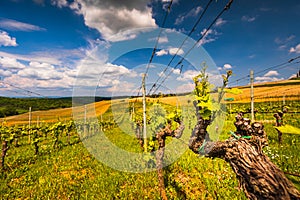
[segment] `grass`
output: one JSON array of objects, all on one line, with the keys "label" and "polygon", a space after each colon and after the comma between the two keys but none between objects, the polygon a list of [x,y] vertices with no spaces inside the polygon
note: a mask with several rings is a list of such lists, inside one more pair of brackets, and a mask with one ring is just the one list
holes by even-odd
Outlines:
[{"label": "grass", "polygon": [[[6,161],[6,169],[0,173],[0,199],[160,199],[157,176],[156,171],[145,173],[133,173],[118,171],[98,161],[87,149],[84,143],[80,142],[77,134],[72,134],[71,145],[67,145],[66,137],[61,138],[61,149],[52,150],[52,137],[43,138],[40,145],[40,155],[34,156],[33,146],[27,144],[27,137],[20,141],[21,146],[9,149]],[[245,194],[239,189],[237,180],[234,173],[228,164],[224,160],[199,157],[187,149],[175,162],[163,169],[168,199],[246,199]],[[300,140],[299,135],[283,134],[283,142],[280,146],[277,141],[277,133],[274,127],[274,119],[270,113],[261,118],[270,120],[265,126],[269,141],[269,147],[264,149],[265,152],[277,166],[284,171],[300,174]],[[105,130],[105,136],[117,146],[131,152],[140,152],[141,148],[137,139],[129,135],[118,127]],[[220,136],[220,141],[229,138],[228,130],[235,130],[233,123],[234,115],[227,115],[223,130]],[[299,127],[299,117],[286,114],[284,123]],[[101,137],[98,133],[86,141],[92,141],[100,147]],[[300,178],[286,175],[296,186],[300,191]],[[109,107],[103,115],[103,120],[110,120],[112,116],[112,111]],[[193,125],[184,132],[183,138],[188,138]],[[166,110],[172,107],[165,106]]]},{"label": "grass", "polygon": [[[128,173],[115,170],[99,162],[90,154],[82,143],[76,143],[70,146],[65,146],[59,150],[51,150],[49,144],[45,143],[40,156],[34,156],[32,147],[28,145],[23,145],[18,148],[12,148],[7,157],[7,170],[2,172],[0,178],[2,183],[0,187],[0,198],[3,199],[117,199],[160,199],[157,176],[155,171],[146,173]],[[244,194],[237,189],[238,184],[232,171],[228,164],[221,160],[213,160],[206,158],[200,158],[191,152],[187,150],[176,162],[165,169],[165,176],[167,193],[170,199],[181,199],[184,197],[188,199],[216,199],[217,196],[222,199],[236,196],[236,199],[245,199]],[[127,145],[127,148],[140,149],[139,144],[135,138],[129,138],[116,128],[107,133],[111,139],[114,139],[120,146]]]}]

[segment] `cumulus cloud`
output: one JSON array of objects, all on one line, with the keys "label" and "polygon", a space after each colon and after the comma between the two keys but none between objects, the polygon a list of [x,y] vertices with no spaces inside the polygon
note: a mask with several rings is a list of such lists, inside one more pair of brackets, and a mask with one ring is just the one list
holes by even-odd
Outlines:
[{"label": "cumulus cloud", "polygon": [[179,75],[181,73],[180,69],[175,69],[174,68],[173,73]]},{"label": "cumulus cloud", "polygon": [[[168,43],[169,41],[167,36],[161,36],[160,38],[159,36],[158,43],[160,44],[164,43]],[[156,43],[157,38],[152,38],[148,39],[148,41],[155,41]]]},{"label": "cumulus cloud", "polygon": [[194,83],[186,83],[188,84],[183,84],[177,87],[176,89],[176,93],[182,93],[184,91],[185,92],[189,92],[193,91],[194,87],[195,87]]},{"label": "cumulus cloud", "polygon": [[268,72],[263,76],[265,77],[278,76],[279,74],[277,71],[273,70],[272,70]]},{"label": "cumulus cloud", "polygon": [[177,54],[178,55],[183,55],[184,53],[184,51],[183,50],[178,48],[174,48],[170,47],[170,48],[166,50],[167,49],[161,49],[160,51],[156,52],[156,55],[158,56],[169,55],[167,54],[173,55]]},{"label": "cumulus cloud", "polygon": [[158,56],[168,55],[168,51],[164,49],[161,50],[157,52],[156,53],[157,57]]},{"label": "cumulus cloud", "polygon": [[168,43],[169,42],[168,37],[164,36],[165,37],[160,37],[158,41],[158,43]]},{"label": "cumulus cloud", "polygon": [[71,3],[67,3],[61,0],[52,0],[52,4],[62,7],[63,6],[67,6],[73,10],[78,14],[83,16],[85,25],[91,28],[94,28],[100,32],[103,38],[109,41],[118,41],[130,39],[134,37],[134,34],[122,34],[127,30],[137,28],[144,28],[155,27],[157,26],[154,19],[152,17],[152,9],[148,6],[149,0],[133,0],[129,1],[115,0],[111,1],[103,0],[78,0]]},{"label": "cumulus cloud", "polygon": [[44,31],[47,30],[38,26],[26,23],[13,20],[9,19],[4,19],[0,20],[0,27],[7,30],[20,31]]},{"label": "cumulus cloud", "polygon": [[100,58],[94,55],[94,53],[98,55],[98,51],[90,52],[92,54],[79,62],[74,70],[67,75],[75,77],[76,78],[75,87],[82,87],[80,86],[89,87],[110,87],[119,83],[115,82],[121,78],[121,77],[125,78],[126,77],[130,79],[137,77],[137,73],[129,69],[122,65],[118,65],[106,62],[105,58]]},{"label": "cumulus cloud", "polygon": [[226,64],[223,65],[223,67],[218,67],[218,69],[219,71],[224,70],[229,70],[233,68],[231,64],[226,63]]},{"label": "cumulus cloud", "polygon": [[16,41],[16,38],[9,36],[7,32],[3,31],[0,30],[0,47],[3,46],[16,46],[18,45]]},{"label": "cumulus cloud", "polygon": [[199,72],[194,70],[189,70],[185,71],[182,75],[182,76],[177,77],[178,82],[179,81],[182,81],[187,82],[185,81],[190,81],[196,76],[200,73]]},{"label": "cumulus cloud", "polygon": [[256,82],[269,82],[276,81],[285,80],[283,78],[271,77],[267,77],[263,76],[261,77],[257,77],[255,78]]},{"label": "cumulus cloud", "polygon": [[[63,78],[58,80],[54,79],[45,80],[29,78],[30,77],[23,77],[16,74],[13,74],[13,75],[5,79],[5,82],[7,82],[14,85],[24,89],[26,88],[30,90],[30,91],[34,91],[37,88],[46,89],[48,90],[53,89],[55,93],[53,94],[56,95],[64,95],[57,93],[62,89],[70,89],[72,88],[72,84],[74,80],[74,79],[67,76],[63,77]],[[48,96],[48,94],[43,94],[46,96]]]},{"label": "cumulus cloud", "polygon": [[223,68],[227,70],[228,69],[232,69],[232,66],[229,64],[224,64],[224,67]]},{"label": "cumulus cloud", "polygon": [[184,53],[185,52],[181,49],[177,48],[169,48],[169,54],[171,55],[175,55],[175,54],[179,55],[183,55]]},{"label": "cumulus cloud", "polygon": [[25,68],[25,65],[21,63],[18,61],[16,60],[18,59],[7,57],[1,57],[0,55],[0,66],[4,69],[21,69]]},{"label": "cumulus cloud", "polygon": [[19,71],[18,71],[17,75],[21,76],[21,77],[37,79],[38,80],[45,80],[54,79],[58,80],[62,78],[63,77],[63,73],[58,71],[53,65],[47,63],[31,62],[30,62],[28,67],[25,68]]},{"label": "cumulus cloud", "polygon": [[300,53],[300,42],[297,46],[293,47],[290,48],[289,52],[292,53]]},{"label": "cumulus cloud", "polygon": [[273,70],[268,71],[267,73],[260,77],[255,77],[256,82],[269,82],[283,80],[283,78],[278,78],[279,74],[280,75],[277,71]]},{"label": "cumulus cloud", "polygon": [[77,60],[82,58],[85,56],[86,50],[80,48],[78,49],[50,49],[46,51],[43,51],[31,52],[28,54],[13,54],[1,51],[0,52],[0,57],[7,57],[12,58],[23,61],[32,62],[32,61],[52,64],[53,65],[62,65],[62,63],[66,64],[70,62],[73,63]]},{"label": "cumulus cloud", "polygon": [[293,74],[287,79],[297,78],[297,74]]},{"label": "cumulus cloud", "polygon": [[7,70],[0,69],[0,76],[8,77],[12,75],[12,72],[11,72]]},{"label": "cumulus cloud", "polygon": [[215,30],[213,29],[206,30],[208,29],[204,29],[201,31],[201,35],[204,37],[199,41],[198,45],[204,45],[204,44],[212,42],[216,40],[217,38],[216,36],[220,34]]}]

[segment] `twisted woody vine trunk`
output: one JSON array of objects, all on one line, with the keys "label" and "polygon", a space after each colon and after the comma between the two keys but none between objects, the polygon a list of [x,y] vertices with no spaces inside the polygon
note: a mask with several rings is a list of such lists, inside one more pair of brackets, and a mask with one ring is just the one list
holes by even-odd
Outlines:
[{"label": "twisted woody vine trunk", "polygon": [[156,138],[158,142],[159,146],[157,151],[156,152],[156,165],[158,176],[160,192],[162,199],[165,200],[167,199],[167,195],[166,195],[164,179],[163,170],[163,162],[165,147],[165,141],[167,136],[178,138],[180,138],[185,128],[181,120],[177,122],[181,125],[175,130],[172,130],[171,125],[172,127],[171,122],[167,123],[167,125],[156,134]]},{"label": "twisted woody vine trunk", "polygon": [[2,142],[2,150],[1,154],[0,167],[1,169],[4,168],[5,157],[7,152],[9,148],[8,143],[9,142],[5,140],[3,141]]},{"label": "twisted woody vine trunk", "polygon": [[[262,148],[267,145],[267,139],[266,134],[261,123],[255,122],[251,124],[249,119],[243,118],[242,114],[237,114],[235,125],[237,129],[233,137],[225,141],[212,142],[209,138],[209,134],[207,131],[207,127],[209,126],[216,115],[215,111],[211,112],[211,114],[208,118],[202,110],[206,108],[198,105],[206,105],[201,103],[199,99],[193,103],[196,108],[197,118],[197,122],[192,132],[189,143],[189,147],[194,153],[204,155],[207,157],[224,159],[227,163],[228,162],[235,173],[240,185],[249,199],[283,199],[287,200],[292,199],[300,199],[300,193],[291,182],[287,179],[282,171],[263,153]],[[205,83],[205,76],[200,76],[202,79],[202,83],[198,80],[194,79],[196,86],[196,93],[201,91],[197,91],[197,86],[203,84],[203,77]],[[223,95],[222,92],[226,85],[227,84],[229,75],[227,73],[227,77],[224,77],[224,85],[221,91],[221,99]]]},{"label": "twisted woody vine trunk", "polygon": [[[283,112],[280,111],[276,113],[273,115],[275,117],[276,121],[276,122],[275,126],[278,127],[283,125]],[[278,143],[281,144],[282,142],[282,133],[279,129],[275,128],[277,130],[278,134]]]}]

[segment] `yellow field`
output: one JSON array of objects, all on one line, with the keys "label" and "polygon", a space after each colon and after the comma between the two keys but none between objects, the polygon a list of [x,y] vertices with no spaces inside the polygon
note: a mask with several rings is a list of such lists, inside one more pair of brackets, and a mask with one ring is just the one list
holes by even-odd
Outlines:
[{"label": "yellow field", "polygon": [[[300,100],[300,80],[289,80],[287,81],[282,81],[266,83],[256,84],[255,83],[254,88],[255,102],[271,101],[294,100]],[[65,121],[69,120],[73,118],[73,114],[72,109],[76,114],[76,118],[79,119],[84,117],[84,105],[79,107],[73,108],[55,109],[47,111],[38,111],[32,112],[32,118],[31,123],[33,124],[38,122],[43,123],[51,123],[59,121]],[[176,106],[192,106],[193,95],[187,95],[185,96],[177,96],[158,98],[147,98],[146,102],[159,102]],[[111,101],[103,101],[87,105],[87,118],[97,115],[98,116],[106,112],[111,105]],[[230,103],[241,103],[250,102],[250,86],[237,87],[243,92],[237,95],[231,94],[226,94],[226,97],[232,97],[236,100]],[[8,125],[21,124],[28,124],[29,117],[28,112],[24,114],[15,116],[11,116],[4,119],[0,119],[0,123],[6,122]],[[142,101],[141,97],[136,99],[130,99],[129,102],[137,101],[141,102]],[[114,100],[114,104],[115,103],[122,100]]]},{"label": "yellow field", "polygon": [[[300,80],[287,80],[283,81],[272,82],[266,83],[254,84],[254,102],[275,101],[283,101],[283,99],[288,100],[300,100]],[[228,98],[233,97],[235,100],[230,103],[243,103],[250,102],[250,86],[242,86],[238,87],[243,93],[235,95],[233,94],[226,94],[225,97]],[[192,95],[187,96],[178,96],[159,98],[159,101],[163,103],[174,105],[174,106],[179,105],[189,105],[188,100],[194,100]],[[151,101],[155,101],[155,99],[150,99]]]},{"label": "yellow field", "polygon": [[[287,81],[282,81],[266,83],[255,84],[254,87],[254,101],[256,102],[273,101],[292,100],[300,100],[300,80],[289,80]],[[230,94],[226,94],[226,97],[232,97],[236,100],[232,102],[240,103],[245,102],[250,102],[250,86],[245,86],[243,87],[237,87],[243,92],[240,94],[236,95]]]},{"label": "yellow field", "polygon": [[[155,98],[151,98],[147,97],[146,100],[148,102],[150,102],[157,103],[157,102],[171,105],[176,106],[183,106],[192,105],[193,96],[191,95],[187,95],[185,96],[173,96],[169,97]],[[130,100],[131,103],[136,102],[134,101],[142,102],[142,98],[140,96],[139,98],[135,98]]]},{"label": "yellow field", "polygon": [[[73,118],[72,109],[74,108],[65,108],[63,109],[56,109],[45,111],[35,111],[31,113],[31,122],[32,124],[41,123],[51,123],[59,121],[67,121]],[[29,118],[29,113],[25,113],[20,115],[12,116],[6,118],[0,119],[2,123],[4,122],[8,125],[17,125],[28,124]],[[102,114],[106,112],[109,107],[110,107],[111,103],[110,101],[100,101],[102,102],[97,102],[92,104],[88,104],[87,106],[87,110],[95,110],[97,116]],[[76,110],[83,110],[78,114],[77,118],[80,117],[84,118],[84,110],[85,110],[84,106],[79,106],[81,107],[76,107]],[[91,112],[87,112],[87,118],[91,117],[93,113]]]}]

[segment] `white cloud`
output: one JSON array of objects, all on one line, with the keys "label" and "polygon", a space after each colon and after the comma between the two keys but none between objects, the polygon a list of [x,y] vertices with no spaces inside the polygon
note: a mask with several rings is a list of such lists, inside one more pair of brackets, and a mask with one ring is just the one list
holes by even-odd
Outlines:
[{"label": "white cloud", "polygon": [[170,54],[171,55],[175,55],[175,54],[179,55],[183,55],[184,53],[184,51],[183,50],[178,48],[174,48],[170,47],[170,48],[166,50],[167,49],[163,49],[157,52],[156,53],[157,56],[161,56]]},{"label": "white cloud", "polygon": [[222,18],[218,18],[218,19],[215,24],[215,26],[221,26],[225,24],[226,23],[228,22]]},{"label": "white cloud", "polygon": [[[5,78],[5,82],[12,84],[15,86],[25,89],[29,89],[31,91],[35,91],[37,87],[38,88],[46,89],[48,90],[53,89],[55,92],[54,96],[55,95],[66,95],[64,94],[59,94],[59,90],[66,88],[71,89],[74,79],[67,76],[63,77],[63,78],[58,80],[54,79],[43,80],[39,79],[35,79],[27,77],[23,77],[16,74],[13,74],[13,75],[7,78]],[[48,96],[48,93],[43,95]]]},{"label": "white cloud", "polygon": [[171,55],[175,55],[175,54],[179,55],[183,55],[184,53],[185,52],[181,49],[177,48],[169,48],[169,54]]},{"label": "white cloud", "polygon": [[0,30],[0,47],[3,46],[16,46],[18,45],[16,41],[16,38],[9,36],[7,32],[3,31]]},{"label": "white cloud", "polygon": [[[0,76],[8,77],[12,75],[12,72],[11,72],[7,70],[0,69]],[[1,78],[0,77],[0,79],[1,79]]]},{"label": "white cloud", "polygon": [[5,69],[21,69],[25,68],[25,65],[17,61],[17,59],[8,57],[1,57],[0,55],[0,66]]},{"label": "white cloud", "polygon": [[232,66],[229,64],[224,64],[223,68],[226,70],[228,69],[232,69]]},{"label": "white cloud", "polygon": [[264,76],[259,77],[255,77],[256,82],[266,82],[279,81],[284,79],[282,78],[275,77],[280,75],[277,71],[273,70],[271,70],[265,74],[264,75]]},{"label": "white cloud", "polygon": [[4,29],[16,31],[44,31],[47,30],[38,26],[26,23],[13,20],[9,19],[4,19],[0,20],[0,27]]},{"label": "white cloud", "polygon": [[201,6],[197,6],[199,7],[196,7],[191,10],[187,13],[186,13],[179,15],[179,16],[175,21],[175,25],[178,25],[182,23],[186,18],[193,17],[197,16],[203,9]]},{"label": "white cloud", "polygon": [[300,42],[297,46],[293,47],[290,48],[289,52],[292,53],[300,53]]},{"label": "white cloud", "polygon": [[280,74],[276,71],[272,70],[268,72],[263,76],[266,77],[277,76]]},{"label": "white cloud", "polygon": [[230,64],[227,63],[222,66],[224,67],[218,67],[218,69],[219,71],[224,70],[228,70],[233,68],[234,67]]},{"label": "white cloud", "polygon": [[118,82],[120,81],[115,81],[110,88],[107,89],[107,91],[112,93],[116,92],[117,95],[120,95],[120,93],[125,94],[132,93],[135,88],[135,85],[133,83],[125,82],[127,81],[122,81],[122,83]]},{"label": "white cloud", "polygon": [[58,80],[62,78],[63,76],[63,72],[58,71],[54,66],[47,63],[31,62],[30,61],[29,66],[26,67],[26,68],[19,71],[18,71],[17,75],[18,75],[25,78],[31,78],[39,80],[47,80],[54,79]]},{"label": "white cloud", "polygon": [[220,34],[215,30],[211,29],[207,30],[208,29],[204,29],[201,31],[201,35],[204,37],[199,41],[198,45],[200,46],[205,44],[208,43],[215,41],[217,38],[216,36]]},{"label": "white cloud", "polygon": [[[168,43],[169,41],[167,36],[160,36],[158,40],[159,45],[160,44],[164,43]],[[153,38],[148,39],[148,41],[152,41],[156,42],[157,41],[157,37]]]},{"label": "white cloud", "polygon": [[173,73],[179,75],[181,73],[180,69],[175,69],[174,68]]},{"label": "white cloud", "polygon": [[135,37],[135,35],[129,34],[123,31],[138,28],[142,28],[157,27],[155,21],[152,17],[152,9],[148,5],[148,0],[134,0],[128,1],[116,0],[112,1],[100,0],[78,0],[68,4],[68,5],[60,0],[53,0],[52,3],[58,6],[68,6],[78,14],[83,16],[85,24],[90,28],[94,28],[100,32],[103,38],[109,41],[119,41],[124,40],[131,39]]},{"label": "white cloud", "polygon": [[177,80],[180,81],[185,81],[183,82],[187,81],[190,81],[196,76],[199,74],[199,71],[192,70],[189,70],[185,71],[182,75],[182,76],[177,77]]},{"label": "white cloud", "polygon": [[297,76],[297,74],[292,74],[288,79],[296,78]]},{"label": "white cloud", "polygon": [[177,19],[176,17],[175,24],[175,25],[179,25],[180,24],[184,21],[185,17],[186,16],[183,15],[179,16]]},{"label": "white cloud", "polygon": [[244,15],[245,16],[242,16],[241,20],[244,21],[248,22],[252,22],[256,20],[256,17],[252,17]]},{"label": "white cloud", "polygon": [[48,63],[54,65],[62,65],[62,63],[67,64],[66,61],[71,62],[76,62],[73,60],[77,60],[85,56],[86,50],[82,49],[50,49],[46,51],[34,52],[29,53],[31,54],[13,54],[1,51],[0,52],[0,57],[8,57],[23,61],[32,62],[32,61],[37,62]]},{"label": "white cloud", "polygon": [[255,77],[256,82],[270,82],[284,80],[283,78],[271,77],[267,77],[264,76],[260,77]]},{"label": "white cloud", "polygon": [[183,84],[177,87],[176,89],[176,93],[189,92],[193,91],[193,90],[195,86],[193,83],[186,83],[188,84]]},{"label": "white cloud", "polygon": [[157,56],[161,56],[169,54],[168,53],[168,51],[164,49],[161,50],[157,52],[156,53]]},{"label": "white cloud", "polygon": [[160,37],[158,41],[158,43],[168,43],[169,42],[168,37],[164,36],[165,37]]}]

